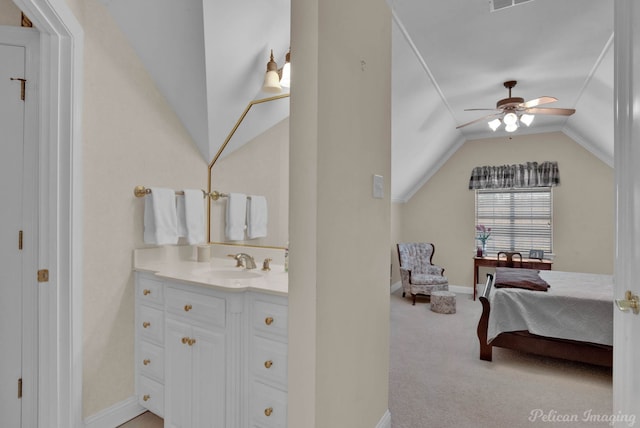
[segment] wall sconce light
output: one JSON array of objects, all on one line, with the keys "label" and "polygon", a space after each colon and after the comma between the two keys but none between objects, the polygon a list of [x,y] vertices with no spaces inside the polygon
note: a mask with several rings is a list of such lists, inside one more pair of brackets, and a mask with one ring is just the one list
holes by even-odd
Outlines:
[{"label": "wall sconce light", "polygon": [[281,86],[286,88],[290,88],[291,78],[291,72],[290,57],[291,53],[290,48],[285,57],[285,63],[281,71],[281,77],[280,82]]},{"label": "wall sconce light", "polygon": [[281,91],[280,79],[278,74],[276,61],[274,61],[273,51],[272,49],[269,63],[268,61],[263,87],[263,91],[268,92],[276,93]]},{"label": "wall sconce light", "polygon": [[277,93],[282,91],[282,87],[289,88],[291,79],[290,50],[287,52],[284,66],[279,70],[276,62],[275,62],[272,49],[270,59],[270,60],[267,65],[267,69],[262,89],[264,92]]}]

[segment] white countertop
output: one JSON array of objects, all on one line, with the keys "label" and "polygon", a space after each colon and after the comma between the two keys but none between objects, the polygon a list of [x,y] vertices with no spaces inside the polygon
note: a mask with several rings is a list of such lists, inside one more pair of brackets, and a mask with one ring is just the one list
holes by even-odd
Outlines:
[{"label": "white countertop", "polygon": [[[247,269],[235,267],[237,262],[231,258],[212,257],[209,262],[200,262],[196,261],[194,248],[187,246],[169,246],[134,250],[133,268],[137,271],[152,273],[159,277],[218,289],[229,292],[255,291],[284,296],[288,296],[288,273],[284,271],[284,265],[271,264],[271,271],[262,271],[262,260],[256,260],[257,269]],[[251,249],[241,251],[251,254]]]}]

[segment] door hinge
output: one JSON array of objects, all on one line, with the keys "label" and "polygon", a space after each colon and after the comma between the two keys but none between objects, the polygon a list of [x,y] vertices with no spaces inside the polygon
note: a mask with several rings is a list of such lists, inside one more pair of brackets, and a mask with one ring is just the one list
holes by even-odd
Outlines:
[{"label": "door hinge", "polygon": [[23,231],[21,230],[19,231],[18,244],[18,249],[21,250],[23,249]]},{"label": "door hinge", "polygon": [[18,398],[22,398],[22,378],[19,378],[18,381]]},{"label": "door hinge", "polygon": [[37,275],[38,282],[48,282],[49,278],[49,273],[48,269],[40,269],[42,270],[38,270]]},{"label": "door hinge", "polygon": [[22,78],[13,78],[13,77],[9,79],[12,80],[16,80],[21,82],[21,100],[25,101],[26,83],[26,79]]}]

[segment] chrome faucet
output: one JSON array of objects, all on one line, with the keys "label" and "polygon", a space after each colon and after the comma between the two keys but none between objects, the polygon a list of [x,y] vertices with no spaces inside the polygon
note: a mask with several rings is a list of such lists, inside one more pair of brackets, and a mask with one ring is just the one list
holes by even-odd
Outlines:
[{"label": "chrome faucet", "polygon": [[229,257],[233,257],[237,262],[236,266],[239,267],[246,267],[246,269],[255,269],[256,267],[255,261],[253,257],[245,253],[240,253],[233,255],[229,255]]}]

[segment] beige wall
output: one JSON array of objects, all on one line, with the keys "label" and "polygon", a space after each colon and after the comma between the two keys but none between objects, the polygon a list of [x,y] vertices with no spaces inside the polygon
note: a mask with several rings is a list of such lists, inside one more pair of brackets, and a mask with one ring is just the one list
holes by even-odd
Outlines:
[{"label": "beige wall", "polygon": [[84,217],[83,354],[83,415],[87,417],[130,397],[134,394],[133,341],[134,298],[132,269],[132,249],[143,247],[143,200],[133,197],[133,187],[139,185],[178,188],[207,188],[207,166],[176,116],[171,110],[102,4],[95,0],[68,3],[85,31],[84,71],[83,144]]},{"label": "beige wall", "polygon": [[[268,237],[242,241],[232,241],[236,243],[245,243],[251,245],[259,245],[285,247],[288,240],[289,164],[289,119],[287,118],[235,151],[217,161],[212,170],[212,189],[227,193],[236,192],[266,196],[268,208]],[[223,198],[211,203],[211,229],[213,242],[225,242],[225,216],[227,200]]]},{"label": "beige wall", "polygon": [[[390,167],[391,146],[390,77],[391,49],[391,15],[385,0],[323,1],[292,0],[292,66],[296,70],[291,92],[291,134],[289,322],[289,427],[341,427],[374,428],[388,407],[389,311]],[[372,198],[372,178],[375,173],[385,177],[385,199]]]},{"label": "beige wall", "polygon": [[[416,194],[400,208],[401,239],[405,241],[429,241],[435,243],[434,263],[444,266],[451,285],[471,286],[473,274],[472,258],[476,244],[474,226],[474,192],[467,189],[470,172],[474,166],[522,163],[529,161],[558,161],[561,185],[553,189],[553,209],[554,221],[553,230],[555,259],[553,270],[576,271],[611,274],[613,270],[614,248],[614,194],[613,169],[595,157],[563,133],[549,133],[480,140],[466,142]],[[394,271],[398,270],[397,255],[393,254]]]},{"label": "beige wall", "polygon": [[21,26],[21,13],[20,9],[16,7],[14,3],[10,0],[0,0],[0,25],[13,26]]}]

